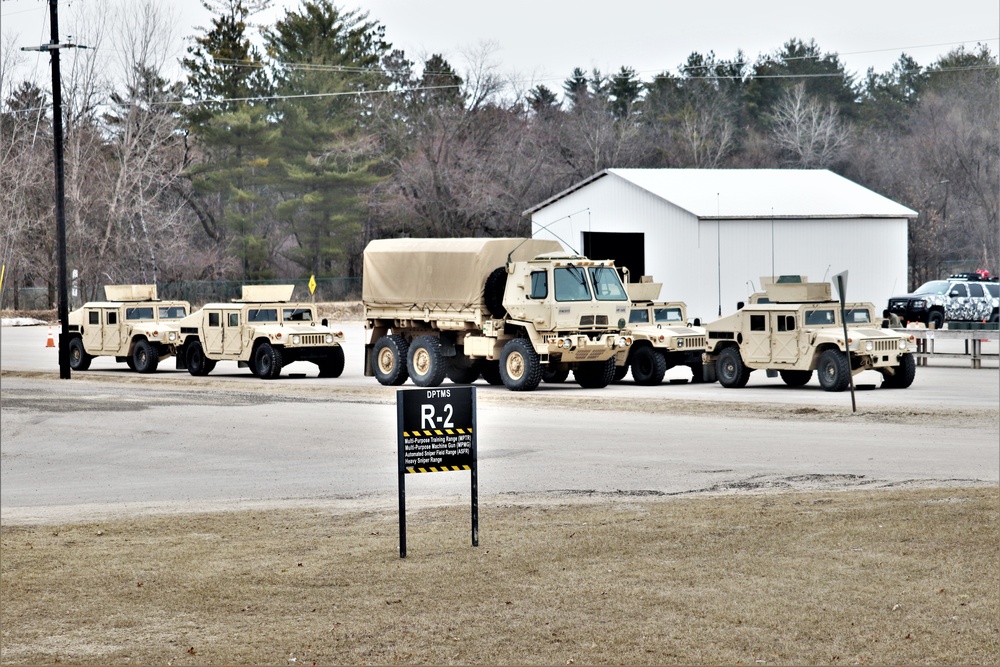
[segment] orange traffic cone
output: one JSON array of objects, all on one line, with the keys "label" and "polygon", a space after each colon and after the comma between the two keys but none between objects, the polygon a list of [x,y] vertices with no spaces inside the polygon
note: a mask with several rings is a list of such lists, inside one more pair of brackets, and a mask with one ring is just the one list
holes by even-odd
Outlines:
[{"label": "orange traffic cone", "polygon": [[48,330],[48,338],[46,344],[46,348],[52,348],[56,347],[54,342],[53,331],[51,325]]}]

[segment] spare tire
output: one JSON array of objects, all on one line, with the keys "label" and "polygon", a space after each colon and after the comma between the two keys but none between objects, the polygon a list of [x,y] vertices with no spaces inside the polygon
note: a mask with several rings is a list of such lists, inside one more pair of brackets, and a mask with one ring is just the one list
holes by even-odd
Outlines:
[{"label": "spare tire", "polygon": [[499,267],[490,273],[485,283],[484,290],[484,301],[488,311],[494,318],[501,318],[505,316],[507,312],[503,304],[504,293],[506,288],[507,276],[506,267]]}]

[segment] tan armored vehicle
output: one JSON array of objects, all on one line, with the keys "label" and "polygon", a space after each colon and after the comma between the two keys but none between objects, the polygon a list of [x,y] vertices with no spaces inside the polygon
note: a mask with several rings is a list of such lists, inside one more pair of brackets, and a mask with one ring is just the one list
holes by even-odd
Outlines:
[{"label": "tan armored vehicle", "polygon": [[385,385],[401,385],[409,376],[417,386],[437,387],[447,375],[455,383],[472,383],[481,375],[491,384],[503,384],[512,391],[535,390],[544,374],[564,380],[571,370],[581,387],[604,388],[613,380],[615,354],[631,342],[621,332],[627,316],[628,298],[612,261],[592,261],[578,255],[563,252],[558,242],[533,239],[461,239],[396,239],[371,241],[364,253],[363,299],[369,340],[366,346],[365,372]]},{"label": "tan armored vehicle", "polygon": [[[872,303],[846,303],[847,340],[845,345],[840,302],[832,299],[830,283],[810,283],[802,276],[783,276],[776,282],[761,278],[765,293],[733,314],[706,325],[708,338],[704,360],[706,372],[712,370],[724,387],[744,387],[752,370],[765,369],[769,376],[779,375],[788,386],[800,386],[810,382],[813,370],[818,371],[819,384],[827,391],[842,391],[849,386],[850,375],[866,370],[876,370],[883,375],[883,388],[907,388],[913,383],[916,365],[912,352],[914,339],[880,327]],[[706,379],[715,380],[707,372]]]},{"label": "tan armored vehicle", "polygon": [[242,286],[242,297],[229,303],[212,303],[179,322],[181,340],[178,351],[178,365],[197,377],[211,373],[219,360],[236,360],[239,367],[248,367],[253,375],[264,379],[279,378],[283,366],[298,361],[311,361],[319,367],[319,377],[339,377],[344,369],[343,333],[330,328],[325,320],[320,321],[314,304],[289,302],[295,286],[291,285]]},{"label": "tan armored vehicle", "polygon": [[179,336],[178,321],[189,313],[190,307],[187,301],[158,301],[155,285],[109,285],[104,287],[106,302],[87,302],[80,308],[69,313],[68,321],[70,369],[83,371],[89,368],[95,356],[114,356],[118,362],[124,362],[133,370],[143,373],[155,373],[160,359],[174,355]]},{"label": "tan armored vehicle", "polygon": [[689,366],[692,372],[692,382],[699,383],[703,381],[702,355],[707,341],[706,330],[698,326],[689,326],[687,321],[686,306],[683,302],[657,302],[662,283],[653,283],[644,276],[643,282],[627,284],[631,302],[627,332],[634,339],[630,348],[619,350],[616,356],[616,381],[622,379],[631,370],[634,381],[640,385],[656,385],[661,383],[666,372],[676,366]]}]

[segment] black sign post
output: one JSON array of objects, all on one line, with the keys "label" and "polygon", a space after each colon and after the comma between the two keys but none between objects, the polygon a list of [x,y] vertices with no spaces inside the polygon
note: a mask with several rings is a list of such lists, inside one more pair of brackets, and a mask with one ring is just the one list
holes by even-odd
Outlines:
[{"label": "black sign post", "polygon": [[427,388],[397,391],[397,434],[400,556],[406,558],[405,489],[405,475],[412,474],[469,470],[471,474],[471,504],[472,546],[478,546],[478,511],[476,393],[474,387]]},{"label": "black sign post", "polygon": [[856,413],[855,387],[853,381],[852,365],[850,358],[850,347],[847,328],[846,315],[846,291],[847,287],[848,271],[843,272],[835,275],[834,278],[838,288],[838,293],[841,306],[840,310],[843,328],[845,349],[851,394],[852,404],[852,413]]}]

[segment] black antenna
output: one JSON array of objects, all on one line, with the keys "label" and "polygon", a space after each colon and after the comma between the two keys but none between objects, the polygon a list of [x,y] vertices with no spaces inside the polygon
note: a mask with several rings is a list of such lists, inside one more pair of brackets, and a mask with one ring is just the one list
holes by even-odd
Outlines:
[{"label": "black antenna", "polygon": [[[547,231],[576,254],[581,254],[571,244],[554,232],[548,229],[549,226],[564,219],[569,218],[585,211],[589,211],[591,209],[587,208],[551,221],[545,225],[538,223],[541,230]],[[511,258],[513,253],[530,238],[526,238],[508,253],[507,262],[506,262],[508,266],[512,260]]]}]

